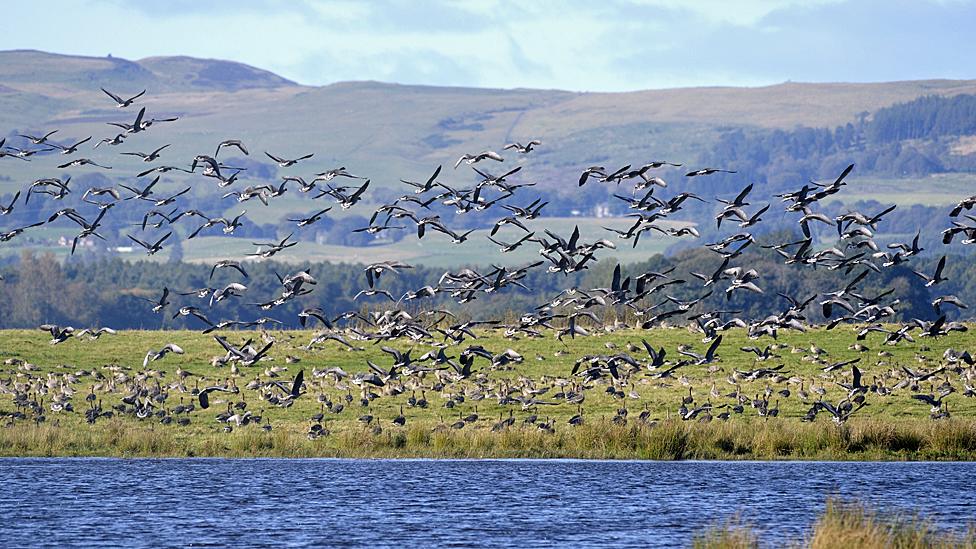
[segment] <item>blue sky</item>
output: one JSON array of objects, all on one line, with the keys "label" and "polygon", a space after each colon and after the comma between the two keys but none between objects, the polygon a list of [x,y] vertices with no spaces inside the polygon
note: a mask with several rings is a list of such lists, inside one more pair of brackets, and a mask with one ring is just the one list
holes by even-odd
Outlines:
[{"label": "blue sky", "polygon": [[48,0],[6,4],[0,27],[0,49],[38,49],[62,53],[102,56],[108,54],[132,59],[160,55],[185,55],[236,60],[262,68],[307,85],[350,80],[372,80],[416,84],[511,88],[516,87],[551,88],[585,91],[613,91],[707,85],[759,86],[787,81],[882,81],[933,78],[976,78],[972,54],[976,49],[976,2],[959,0],[742,0],[456,1],[180,0],[152,1],[101,0]]}]

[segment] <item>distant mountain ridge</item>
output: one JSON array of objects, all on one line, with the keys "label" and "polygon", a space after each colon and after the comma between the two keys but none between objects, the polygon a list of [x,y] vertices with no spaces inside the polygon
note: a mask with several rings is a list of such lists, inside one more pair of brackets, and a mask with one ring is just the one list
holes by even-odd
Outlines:
[{"label": "distant mountain ridge", "polygon": [[297,84],[270,72],[232,61],[193,58],[184,56],[153,57],[132,61],[117,57],[92,57],[54,54],[33,50],[0,51],[0,81],[10,84],[16,89],[16,84],[40,85],[45,84],[63,85],[67,83],[81,84],[88,82],[98,83],[102,86],[127,86],[158,87],[160,91],[231,91],[254,88],[272,88]]}]

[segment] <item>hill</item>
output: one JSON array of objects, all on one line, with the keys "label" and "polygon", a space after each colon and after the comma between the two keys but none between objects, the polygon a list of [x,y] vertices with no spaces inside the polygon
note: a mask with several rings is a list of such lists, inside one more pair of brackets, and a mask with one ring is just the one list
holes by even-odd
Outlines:
[{"label": "hill", "polygon": [[[149,89],[144,103],[151,114],[180,116],[180,140],[171,148],[171,158],[182,158],[211,149],[214,143],[229,136],[245,139],[254,149],[290,153],[317,152],[307,169],[321,171],[339,164],[371,176],[381,185],[428,172],[432,165],[452,163],[461,153],[499,147],[510,140],[542,139],[545,143],[533,160],[534,168],[548,181],[558,181],[592,162],[629,163],[652,157],[669,157],[693,163],[727,126],[790,129],[796,126],[831,127],[849,122],[855,115],[931,94],[948,96],[976,92],[976,81],[937,80],[867,84],[819,84],[789,83],[757,88],[722,87],[652,90],[623,93],[579,93],[554,90],[446,88],[349,81],[320,87],[301,86],[266,71],[235,62],[178,57],[155,57],[135,61],[50,54],[36,51],[0,51],[0,133],[59,127],[62,136],[111,136],[105,123],[125,118],[99,90],[100,86],[124,94]],[[14,178],[24,166],[4,166],[6,174]],[[164,131],[149,138],[167,139]]]},{"label": "hill", "polygon": [[[968,167],[976,166],[976,137],[967,132],[941,136],[906,134],[910,139],[864,146],[865,120],[887,111],[897,127],[920,98],[974,98],[976,81],[935,80],[862,84],[792,82],[757,88],[717,87],[602,93],[523,89],[483,89],[402,85],[374,82],[345,82],[319,87],[304,86],[255,67],[229,61],[178,57],[154,57],[138,60],[60,55],[34,51],[0,51],[0,134],[10,146],[27,146],[20,133],[41,134],[58,129],[52,140],[66,145],[93,135],[81,154],[114,169],[83,167],[56,171],[60,156],[39,154],[30,163],[7,157],[0,162],[0,197],[9,202],[12,193],[38,178],[70,174],[79,187],[134,182],[134,175],[152,166],[118,152],[149,151],[170,144],[156,164],[187,166],[195,154],[211,153],[219,141],[234,137],[245,141],[252,155],[221,157],[231,165],[245,167],[237,187],[278,181],[284,173],[309,179],[316,173],[340,166],[372,180],[368,198],[357,212],[330,211],[337,233],[364,226],[372,207],[404,194],[399,179],[424,180],[438,164],[445,165],[439,180],[466,187],[476,182],[471,169],[450,169],[462,153],[501,148],[506,142],[539,138],[544,143],[529,155],[507,154],[505,163],[485,167],[491,172],[523,165],[520,181],[538,183],[525,198],[547,200],[546,219],[560,216],[559,228],[614,226],[590,216],[620,216],[628,212],[626,204],[610,195],[621,190],[612,185],[575,185],[581,169],[593,165],[613,167],[667,159],[695,167],[711,164],[738,169],[736,176],[711,179],[718,189],[746,179],[768,194],[807,179],[831,176],[857,161],[850,191],[836,209],[865,201],[941,207],[966,195],[975,178]],[[266,206],[248,203],[248,239],[282,237],[291,230],[284,218],[319,209],[322,205],[293,190]],[[103,87],[124,96],[149,90],[139,101],[150,117],[180,119],[129,138],[122,146],[91,149],[92,144],[117,133],[109,122],[133,122],[136,108],[120,109],[101,91]],[[187,207],[236,217],[243,207],[197,176],[171,172],[164,175],[158,189],[191,186]],[[362,259],[395,249],[428,264],[447,265],[476,260],[483,249],[463,257],[437,248],[404,251],[396,241],[374,246]],[[898,210],[887,238],[899,238],[935,218],[932,211]],[[321,258],[349,257],[349,246],[362,246],[364,242],[347,242],[324,230],[315,236]],[[64,252],[57,238],[70,236],[70,227],[38,229],[31,248]],[[264,156],[265,150],[288,158],[314,152],[314,158],[282,171]],[[216,249],[203,240],[189,243],[185,250],[187,260],[209,260]],[[127,243],[123,232],[139,219],[113,220],[107,234],[112,246]],[[615,252],[620,260],[634,261],[664,248],[660,242],[647,249]],[[462,227],[483,232],[494,220],[468,214]],[[696,221],[712,215],[705,206],[689,208],[678,221]],[[4,223],[27,222],[36,212],[23,208]],[[680,185],[683,169],[662,169],[664,179]],[[0,253],[5,261],[20,253],[18,247],[6,246]],[[71,195],[61,206],[77,206],[81,196]],[[437,211],[461,224],[450,207]],[[244,250],[250,239],[230,248]],[[190,228],[180,228],[178,237],[185,238]]]}]

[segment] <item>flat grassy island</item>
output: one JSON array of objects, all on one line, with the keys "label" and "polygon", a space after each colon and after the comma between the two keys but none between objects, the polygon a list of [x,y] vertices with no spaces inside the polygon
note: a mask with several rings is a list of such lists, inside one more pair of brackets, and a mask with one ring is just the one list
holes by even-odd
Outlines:
[{"label": "flat grassy island", "polygon": [[[331,339],[311,344],[315,331],[225,331],[226,342],[238,349],[247,338],[256,351],[272,344],[257,362],[213,360],[227,355],[212,335],[174,331],[126,331],[92,340],[80,335],[54,345],[45,331],[0,331],[0,456],[124,456],[535,458],[832,460],[971,460],[976,458],[976,402],[971,388],[976,370],[959,356],[973,344],[968,331],[884,345],[885,334],[871,334],[857,343],[848,325],[830,331],[780,332],[778,339],[750,340],[742,330],[726,330],[710,362],[700,334],[683,328],[627,329],[559,339],[547,329],[540,338],[507,339],[501,331],[483,331],[443,350],[427,341],[356,341],[350,332],[342,335],[352,347]],[[146,354],[171,343],[183,350],[143,364]],[[655,362],[641,340],[667,353]]]}]

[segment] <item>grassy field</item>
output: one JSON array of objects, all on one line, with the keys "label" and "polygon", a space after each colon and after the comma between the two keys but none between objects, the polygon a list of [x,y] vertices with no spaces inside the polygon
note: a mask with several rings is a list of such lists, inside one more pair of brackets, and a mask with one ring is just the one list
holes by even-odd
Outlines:
[{"label": "grassy field", "polygon": [[[371,342],[358,342],[363,350],[348,350],[332,340],[305,350],[312,332],[275,332],[269,360],[234,369],[209,363],[224,351],[211,337],[191,332],[124,332],[89,342],[74,338],[57,345],[48,345],[49,334],[39,331],[0,331],[0,437],[0,455],[208,455],[450,457],[557,457],[683,459],[976,459],[976,399],[964,396],[964,384],[974,370],[947,371],[915,387],[919,393],[934,393],[946,381],[956,391],[946,397],[952,419],[932,421],[929,405],[912,398],[913,388],[893,388],[905,375],[899,366],[926,371],[939,366],[944,348],[971,349],[973,337],[957,332],[943,338],[883,347],[876,334],[863,343],[871,350],[860,352],[848,349],[854,338],[849,329],[780,335],[780,357],[760,362],[739,347],[756,344],[737,331],[726,332],[717,363],[680,367],[671,378],[655,379],[645,363],[636,372],[589,381],[570,373],[579,356],[625,352],[646,363],[644,349],[627,351],[628,342],[641,347],[640,338],[667,349],[669,363],[678,360],[677,345],[686,344],[703,354],[701,335],[682,328],[663,328],[645,332],[619,331],[557,341],[550,332],[542,338],[509,340],[490,332],[445,351],[455,358],[466,345],[480,344],[494,354],[514,348],[525,360],[493,367],[487,359],[476,359],[472,376],[458,381],[445,370],[401,375],[379,387],[352,383],[355,373],[367,371],[367,359],[388,370],[393,359]],[[816,361],[833,362],[860,356],[865,383],[889,388],[887,395],[868,392],[865,405],[845,425],[835,425],[824,412],[812,423],[800,422],[823,388],[823,400],[838,403],[848,392],[837,384],[850,381],[849,366],[826,374],[808,351],[813,343],[825,350]],[[163,416],[138,420],[129,409],[86,425],[84,411],[97,403],[106,412],[139,387],[158,397],[153,410]],[[247,384],[280,380],[289,386],[299,371],[304,371],[304,394],[284,407],[273,405],[278,389],[249,389]],[[225,432],[216,415],[239,403],[264,420]],[[729,379],[735,372],[784,364],[779,376],[754,381]],[[195,389],[235,383],[239,394],[211,393],[210,409],[200,409]],[[141,366],[147,351],[177,342],[186,352]],[[688,409],[710,402],[715,408],[691,421],[680,420],[678,409],[689,394],[693,400]],[[75,412],[53,411],[49,404],[61,392],[69,392]],[[761,417],[750,402],[768,392],[768,407],[779,411],[776,417]],[[410,350],[414,359],[432,348],[428,344],[397,341],[390,346]],[[722,422],[718,416],[740,401],[730,394],[738,390],[744,402],[743,411]],[[39,410],[15,406],[13,393],[30,393]],[[527,396],[533,391],[540,403],[526,406],[499,398]],[[232,344],[253,337],[263,347],[257,332],[228,332]],[[331,367],[340,367],[351,376],[338,381],[322,372]],[[309,441],[309,428],[320,424],[330,434]],[[197,409],[180,415],[173,411],[193,402]],[[492,431],[498,421],[510,417],[514,424]],[[411,406],[411,399],[427,400],[427,407]],[[358,419],[368,413],[375,419],[368,426]],[[583,402],[573,403],[573,393],[583,394]],[[393,424],[402,411],[404,426]],[[16,411],[25,412],[26,418],[12,419]],[[583,424],[569,424],[579,414]]]},{"label": "grassy field", "polygon": [[963,173],[948,173],[944,174],[934,174],[926,177],[898,179],[894,178],[860,177],[840,196],[845,204],[853,204],[859,201],[876,201],[886,204],[893,203],[903,207],[919,204],[927,206],[945,206],[956,203],[962,198],[973,194],[974,183],[976,183],[976,175]]},{"label": "grassy field", "polygon": [[[462,265],[522,265],[539,259],[539,244],[527,243],[515,251],[501,254],[498,246],[488,240],[490,229],[480,229],[473,232],[463,245],[454,245],[449,238],[433,230],[422,239],[417,239],[414,231],[399,242],[357,247],[302,242],[295,250],[287,250],[274,256],[274,260],[299,263],[325,261],[336,263],[371,263],[380,261],[395,260],[436,267],[456,267]],[[546,228],[568,239],[575,227],[579,226],[583,241],[590,242],[602,238],[611,240],[618,248],[601,250],[596,257],[627,264],[643,261],[673,245],[676,240],[656,232],[645,233],[635,249],[631,240],[619,240],[615,234],[602,228],[607,227],[623,230],[634,224],[632,218],[548,217],[527,221],[526,226],[542,238]],[[255,260],[246,255],[256,250],[252,242],[263,239],[226,237],[222,236],[199,236],[181,243],[184,261],[210,263],[222,259]],[[60,235],[70,240],[77,231],[66,225],[61,227],[42,227],[31,233],[32,240],[24,242],[26,248],[39,253],[52,253],[59,257],[66,257],[71,248],[55,245]],[[521,229],[503,227],[494,238],[504,242],[513,242],[526,234]],[[0,248],[0,256],[20,254],[24,247],[8,245]],[[120,255],[124,259],[139,260],[148,258],[140,249]],[[160,262],[169,260],[170,248],[149,258]],[[688,224],[683,222],[661,222],[661,226],[681,227]]]},{"label": "grassy field", "polygon": [[[286,251],[274,257],[282,261],[328,261],[340,263],[369,263],[394,259],[423,265],[441,267],[455,267],[459,265],[483,265],[488,263],[504,265],[519,265],[539,260],[539,244],[527,243],[515,251],[503,254],[499,252],[499,247],[488,240],[490,229],[480,229],[473,232],[463,245],[453,245],[450,238],[434,231],[430,232],[422,239],[416,239],[415,232],[407,235],[401,242],[363,247],[353,247],[304,243],[298,252],[290,253]],[[657,233],[643,235],[636,249],[631,242],[617,239],[615,234],[603,229],[604,226],[622,230],[634,224],[630,218],[560,218],[548,217],[529,221],[525,225],[541,237],[545,236],[542,230],[547,229],[567,239],[577,225],[584,241],[590,242],[598,238],[606,238],[619,246],[615,249],[605,249],[598,253],[598,257],[624,263],[632,263],[646,260],[654,254],[663,253],[675,240]],[[255,251],[249,239],[230,239],[218,237],[199,238],[184,243],[184,260],[208,262],[222,258],[245,259],[245,254]],[[504,242],[514,242],[526,234],[518,228],[503,228],[496,234],[495,239]],[[686,224],[675,222],[660,225],[678,227]]]}]

